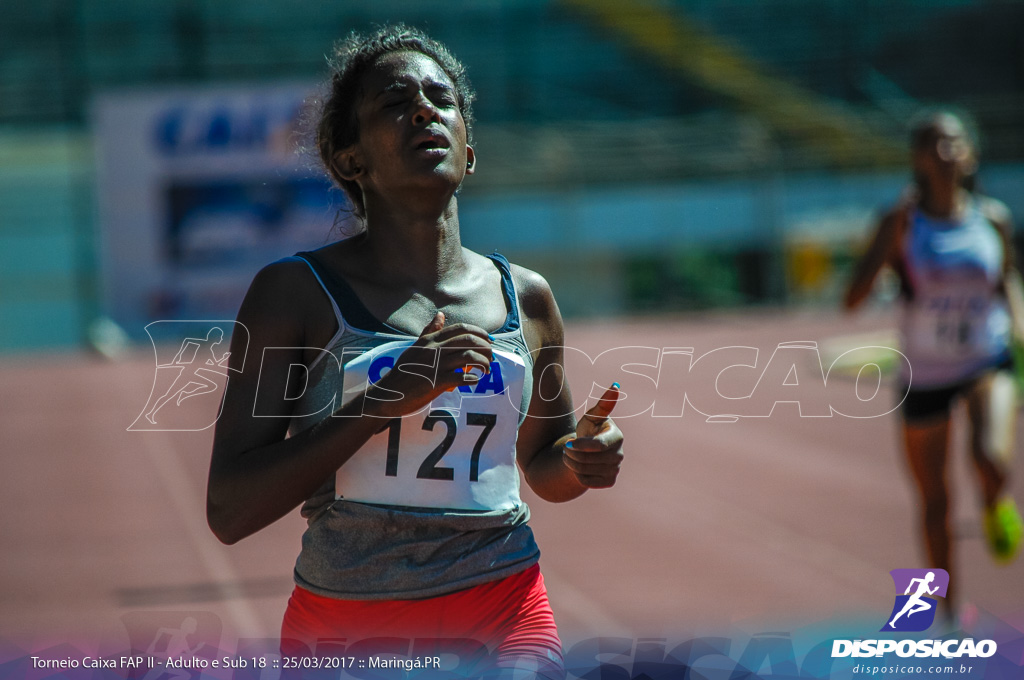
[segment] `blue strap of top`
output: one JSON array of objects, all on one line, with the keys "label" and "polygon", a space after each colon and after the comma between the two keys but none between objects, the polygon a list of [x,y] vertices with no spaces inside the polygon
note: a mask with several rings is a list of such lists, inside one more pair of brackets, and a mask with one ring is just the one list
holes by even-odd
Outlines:
[{"label": "blue strap of top", "polygon": [[501,274],[503,296],[508,312],[503,326],[493,332],[502,333],[519,330],[521,325],[518,305],[509,262],[504,256],[499,253],[495,252],[487,256],[495,263]]},{"label": "blue strap of top", "polygon": [[[327,291],[335,301],[346,323],[353,328],[366,332],[405,335],[409,335],[377,319],[365,306],[345,279],[332,273],[316,252],[303,251],[294,256],[306,262],[317,274]],[[500,333],[514,331],[520,329],[520,317],[512,280],[511,270],[508,259],[496,252],[486,257],[493,261],[501,274],[503,295],[508,312],[503,326],[493,333]]]}]

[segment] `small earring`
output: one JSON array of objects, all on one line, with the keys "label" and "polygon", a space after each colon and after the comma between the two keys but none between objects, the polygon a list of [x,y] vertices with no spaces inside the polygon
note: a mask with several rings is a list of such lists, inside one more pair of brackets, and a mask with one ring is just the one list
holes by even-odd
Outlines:
[{"label": "small earring", "polygon": [[472,168],[473,164],[473,162],[471,161],[467,161],[467,169]]}]

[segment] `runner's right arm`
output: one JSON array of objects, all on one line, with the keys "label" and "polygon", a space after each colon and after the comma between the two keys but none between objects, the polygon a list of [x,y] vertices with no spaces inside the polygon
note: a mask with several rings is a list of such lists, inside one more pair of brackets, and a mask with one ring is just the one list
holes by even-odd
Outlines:
[{"label": "runner's right arm", "polygon": [[894,265],[899,255],[899,242],[904,232],[904,227],[907,217],[906,207],[899,206],[888,213],[882,218],[867,250],[856,266],[853,277],[844,297],[843,306],[846,310],[856,309],[871,292],[878,274],[885,265]]}]

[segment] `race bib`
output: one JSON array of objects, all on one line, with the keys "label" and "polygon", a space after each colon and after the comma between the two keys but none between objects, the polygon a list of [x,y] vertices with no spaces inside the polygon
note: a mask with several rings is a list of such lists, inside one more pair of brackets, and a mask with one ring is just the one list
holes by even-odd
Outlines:
[{"label": "race bib", "polygon": [[[383,429],[368,440],[337,472],[335,482],[336,498],[371,503],[403,506],[473,510],[506,510],[519,505],[519,477],[515,460],[515,449],[526,366],[524,360],[512,353],[494,349],[489,374],[484,374],[478,383],[465,385],[440,395],[426,408],[414,414],[382,422]],[[357,356],[344,365],[344,400],[362,393],[391,369],[400,355],[413,343],[402,341],[385,344]]]},{"label": "race bib", "polygon": [[913,337],[918,347],[930,356],[950,359],[973,355],[982,350],[983,336],[988,318],[988,305],[983,297],[968,297],[949,294],[930,297],[914,315],[912,329]]}]

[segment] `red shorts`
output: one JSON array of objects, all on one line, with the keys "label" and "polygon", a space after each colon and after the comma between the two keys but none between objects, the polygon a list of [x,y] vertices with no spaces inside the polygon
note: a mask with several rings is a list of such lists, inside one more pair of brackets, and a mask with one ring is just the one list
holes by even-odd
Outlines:
[{"label": "red shorts", "polygon": [[534,668],[541,677],[558,677],[564,673],[560,642],[539,566],[535,565],[518,574],[438,597],[414,600],[342,600],[318,595],[299,587],[294,588],[282,623],[281,646],[283,656],[329,656],[360,657],[390,653],[408,657],[425,657],[443,641],[443,651],[456,654],[461,662],[507,667]]}]

